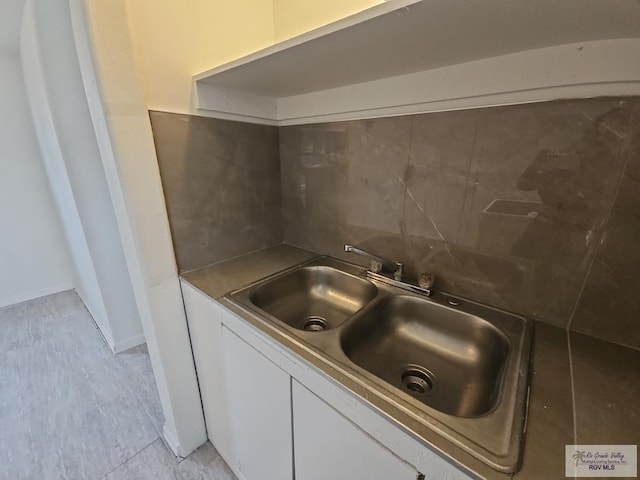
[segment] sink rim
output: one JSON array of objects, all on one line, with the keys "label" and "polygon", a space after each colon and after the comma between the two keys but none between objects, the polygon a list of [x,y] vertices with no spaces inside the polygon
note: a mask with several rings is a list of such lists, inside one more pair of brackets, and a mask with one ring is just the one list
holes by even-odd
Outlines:
[{"label": "sink rim", "polygon": [[[470,313],[491,311],[504,318],[489,322],[505,334],[513,346],[503,375],[513,377],[512,385],[506,385],[496,408],[486,416],[469,418],[451,416],[427,406],[354,363],[343,353],[336,338],[357,315],[369,308],[369,304],[336,328],[322,332],[310,332],[295,329],[253,305],[247,298],[247,292],[259,285],[307,265],[328,265],[356,276],[365,277],[365,268],[323,254],[260,279],[244,287],[228,292],[222,299],[247,321],[312,365],[339,385],[347,389],[411,436],[430,447],[442,450],[436,446],[440,441],[449,442],[493,470],[505,473],[517,472],[521,466],[531,376],[534,335],[534,321],[519,314],[471,300],[463,296],[437,291],[429,297],[402,290],[368,278],[380,291],[370,303],[376,302],[379,298],[397,294],[415,296],[451,309]],[[504,449],[487,446],[487,430]],[[301,357],[295,349],[301,349],[308,357]],[[454,300],[459,305],[451,306],[449,300]],[[482,432],[479,436],[472,433],[474,429]],[[362,387],[366,392],[366,396],[359,392]],[[355,391],[350,384],[359,385]]]}]

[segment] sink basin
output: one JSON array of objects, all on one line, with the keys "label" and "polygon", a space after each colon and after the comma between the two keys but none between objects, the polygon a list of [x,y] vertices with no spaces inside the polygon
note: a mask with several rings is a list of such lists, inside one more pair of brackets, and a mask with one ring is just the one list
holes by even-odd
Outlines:
[{"label": "sink basin", "polygon": [[317,331],[329,330],[337,327],[374,298],[378,291],[375,285],[369,281],[327,266],[305,266],[285,275],[267,282],[254,289],[249,298],[250,302],[277,319],[298,330]]},{"label": "sink basin", "polygon": [[343,332],[340,339],[342,348],[347,357],[357,365],[430,407],[445,413],[459,417],[476,417],[488,414],[497,405],[509,351],[509,341],[503,333],[486,321],[476,316],[459,311],[413,296],[398,295],[383,298],[354,319]]},{"label": "sink basin", "polygon": [[533,323],[526,318],[437,290],[428,298],[409,288],[402,288],[367,275],[363,268],[323,255],[232,292],[225,297],[242,316],[276,340],[283,343],[347,388],[359,395],[402,428],[431,445],[454,445],[497,471],[512,473],[519,469],[527,412],[528,385]]}]

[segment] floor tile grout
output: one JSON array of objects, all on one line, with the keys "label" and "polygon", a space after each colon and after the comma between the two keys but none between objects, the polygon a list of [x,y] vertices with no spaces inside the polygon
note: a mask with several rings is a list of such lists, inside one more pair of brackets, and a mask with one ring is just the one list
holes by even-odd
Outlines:
[{"label": "floor tile grout", "polygon": [[3,383],[0,393],[0,429],[5,434],[0,436],[0,480],[23,480],[46,478],[104,480],[123,480],[133,478],[140,480],[228,480],[235,479],[215,448],[208,442],[187,458],[176,457],[165,443],[162,433],[163,414],[147,350],[142,348],[123,354],[113,354],[96,333],[91,317],[76,293],[69,291],[39,299],[15,309],[0,311],[0,356],[0,377]]},{"label": "floor tile grout", "polygon": [[160,439],[158,437],[151,442],[140,450],[124,461],[97,479],[98,480],[102,480],[118,469],[132,460],[141,453],[150,447]]}]

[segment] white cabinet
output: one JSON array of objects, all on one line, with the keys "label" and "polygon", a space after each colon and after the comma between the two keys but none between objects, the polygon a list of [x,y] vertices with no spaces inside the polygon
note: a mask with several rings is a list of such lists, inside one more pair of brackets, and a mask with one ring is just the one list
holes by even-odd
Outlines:
[{"label": "white cabinet", "polygon": [[183,293],[204,411],[208,437],[241,480],[292,480],[293,472],[291,425],[291,391],[289,375],[268,360],[222,324],[224,310],[219,304],[189,285],[183,282]]},{"label": "white cabinet", "polygon": [[464,473],[387,422],[290,354],[256,335],[246,322],[188,284],[183,281],[183,294],[209,438],[240,480],[416,480],[421,470],[428,478],[470,480]]},{"label": "white cabinet", "polygon": [[292,386],[293,410],[293,424],[295,444],[295,464],[296,480],[351,480],[355,479],[378,480],[416,480],[418,473],[416,469],[393,454],[328,405],[307,389],[294,380]]},{"label": "white cabinet", "polygon": [[289,375],[268,360],[230,330],[223,325],[222,330],[223,355],[227,400],[234,441],[237,472],[246,480],[293,480],[293,456],[291,416],[291,381]]}]

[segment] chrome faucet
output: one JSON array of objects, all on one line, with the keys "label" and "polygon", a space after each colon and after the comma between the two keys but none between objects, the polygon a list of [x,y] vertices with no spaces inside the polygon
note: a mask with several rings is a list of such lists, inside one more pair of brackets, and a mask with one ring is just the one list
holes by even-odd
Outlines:
[{"label": "chrome faucet", "polygon": [[[428,273],[422,273],[417,280],[403,278],[404,270],[404,264],[400,262],[395,262],[373,254],[355,247],[351,245],[345,244],[344,247],[345,252],[352,252],[370,259],[370,267],[366,274],[368,278],[374,280],[413,292],[428,296],[432,295],[435,281],[435,275]],[[392,278],[387,274],[383,274],[383,269],[392,274]]]},{"label": "chrome faucet", "polygon": [[404,273],[404,263],[392,261],[347,244],[345,244],[344,247],[345,252],[352,252],[370,259],[370,271],[374,273],[380,273],[385,269],[391,273],[396,281],[401,281]]}]

